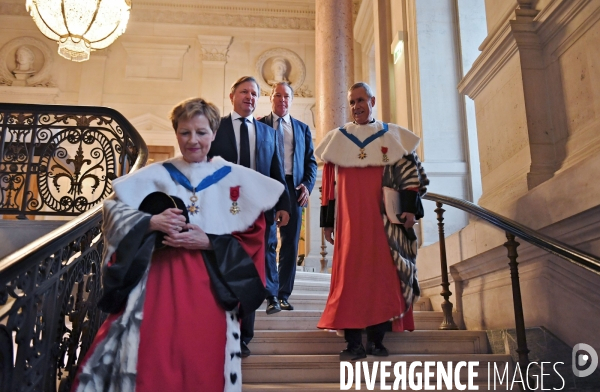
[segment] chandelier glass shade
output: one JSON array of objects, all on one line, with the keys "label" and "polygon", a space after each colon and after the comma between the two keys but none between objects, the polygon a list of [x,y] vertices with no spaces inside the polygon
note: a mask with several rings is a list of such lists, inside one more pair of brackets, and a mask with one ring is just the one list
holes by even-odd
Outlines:
[{"label": "chandelier glass shade", "polygon": [[91,50],[104,49],[113,43],[119,36],[125,32],[129,18],[131,6],[131,0],[26,0],[26,7],[40,31],[48,38],[58,42],[58,52],[62,57],[74,61],[85,61],[89,59]]}]

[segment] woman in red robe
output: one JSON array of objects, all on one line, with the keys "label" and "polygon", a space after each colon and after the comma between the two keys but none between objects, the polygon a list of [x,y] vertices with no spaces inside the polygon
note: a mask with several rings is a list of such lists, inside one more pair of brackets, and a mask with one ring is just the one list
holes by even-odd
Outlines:
[{"label": "woman in red robe", "polygon": [[[255,310],[264,299],[264,212],[272,208],[283,191],[283,185],[252,170],[225,161],[216,157],[208,162],[207,155],[221,117],[215,106],[199,98],[183,101],[172,110],[171,117],[182,156],[148,166],[113,182],[115,197],[105,201],[103,230],[105,237],[103,280],[104,294],[98,306],[111,314],[99,331],[92,346],[79,366],[79,372],[73,386],[73,391],[242,391],[239,313]],[[156,205],[163,199],[177,204],[163,207]]]}]

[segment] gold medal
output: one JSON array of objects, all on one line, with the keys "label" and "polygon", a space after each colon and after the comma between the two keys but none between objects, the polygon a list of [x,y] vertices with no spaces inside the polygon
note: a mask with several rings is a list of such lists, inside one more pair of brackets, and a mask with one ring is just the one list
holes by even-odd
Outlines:
[{"label": "gold medal", "polygon": [[358,158],[362,160],[363,158],[364,160],[367,156],[367,155],[364,150],[364,148],[361,148],[359,153]]},{"label": "gold medal", "polygon": [[189,214],[193,215],[199,212],[199,206],[196,206],[195,204],[198,199],[194,192],[194,194],[190,197],[191,204],[187,206],[187,211],[188,209]]}]

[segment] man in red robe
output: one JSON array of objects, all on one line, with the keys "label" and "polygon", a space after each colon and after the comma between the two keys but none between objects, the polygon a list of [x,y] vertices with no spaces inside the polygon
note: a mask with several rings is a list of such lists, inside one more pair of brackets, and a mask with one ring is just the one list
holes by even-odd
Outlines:
[{"label": "man in red robe", "polygon": [[[324,161],[321,221],[326,240],[334,245],[331,286],[325,310],[318,324],[318,328],[344,331],[347,347],[340,355],[340,360],[356,360],[370,355],[387,356],[388,352],[382,343],[386,331],[391,327],[393,331],[414,330],[412,306],[420,294],[415,265],[417,242],[413,224],[424,215],[420,197],[426,190],[427,179],[415,151],[420,139],[411,132],[397,125],[384,123],[373,118],[374,94],[366,83],[357,83],[349,89],[348,98],[354,121],[329,132],[315,150],[315,155]],[[383,187],[389,187],[400,196],[400,215],[391,218],[384,208]],[[365,327],[367,331],[367,348],[362,345],[362,331]]]}]

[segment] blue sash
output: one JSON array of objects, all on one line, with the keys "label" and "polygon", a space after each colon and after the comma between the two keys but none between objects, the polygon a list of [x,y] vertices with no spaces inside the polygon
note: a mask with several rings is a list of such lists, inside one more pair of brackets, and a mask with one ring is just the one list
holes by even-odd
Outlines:
[{"label": "blue sash", "polygon": [[206,177],[194,188],[191,184],[187,177],[178,169],[171,163],[163,163],[163,165],[170,175],[173,180],[185,188],[193,193],[199,192],[205,189],[218,182],[230,173],[232,169],[230,166],[225,166],[217,170],[212,174]]},{"label": "blue sash", "polygon": [[364,141],[360,141],[356,136],[348,133],[345,128],[341,127],[339,129],[343,134],[361,149],[363,149],[369,144],[373,141],[382,136],[388,131],[388,124],[383,122],[383,129],[365,139]]}]

